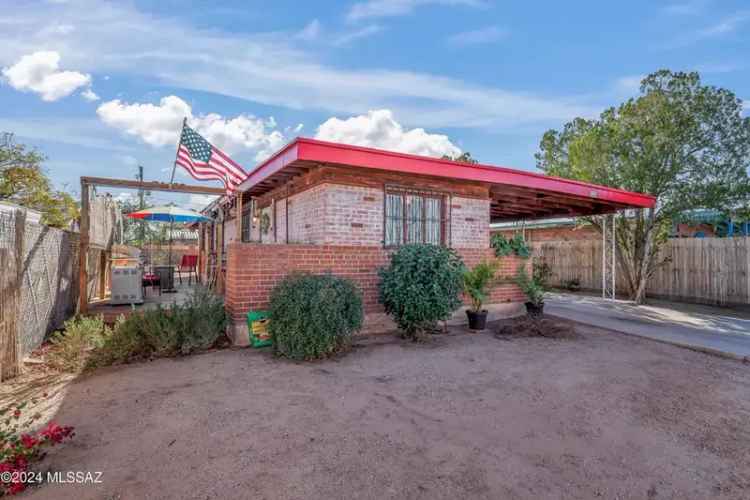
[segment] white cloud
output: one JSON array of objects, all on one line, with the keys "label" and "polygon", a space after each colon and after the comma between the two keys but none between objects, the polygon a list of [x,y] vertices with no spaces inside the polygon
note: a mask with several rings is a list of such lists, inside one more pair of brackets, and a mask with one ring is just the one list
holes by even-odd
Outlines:
[{"label": "white cloud", "polygon": [[217,198],[217,196],[197,194],[191,194],[186,205],[189,209],[199,212]]},{"label": "white cloud", "polygon": [[59,71],[60,56],[58,52],[52,51],[38,51],[31,54],[25,55],[15,64],[2,70],[3,75],[14,89],[21,91],[32,91],[41,95],[43,101],[54,101],[71,94],[79,88],[90,85],[91,81],[90,75],[74,71]]},{"label": "white cloud", "polygon": [[103,103],[97,109],[97,114],[104,123],[110,126],[124,131],[128,134],[138,137],[148,144],[155,146],[163,146],[169,144],[176,145],[184,118],[192,116],[190,105],[178,97],[173,95],[162,98],[158,105],[147,103],[138,103],[128,104],[117,99]]},{"label": "white cloud", "polygon": [[403,126],[395,120],[391,111],[386,109],[368,111],[367,115],[361,115],[342,120],[334,117],[329,119],[319,126],[316,136],[317,139],[415,154],[437,157],[445,155],[455,156],[460,154],[461,150],[451,142],[446,135],[427,133],[424,129],[420,128],[405,130]]},{"label": "white cloud", "polygon": [[457,33],[449,36],[447,40],[450,45],[459,46],[465,46],[492,43],[507,37],[509,35],[509,31],[498,26],[490,26],[485,28]]},{"label": "white cloud", "polygon": [[640,92],[641,81],[645,78],[645,75],[631,75],[629,76],[621,77],[615,81],[615,90],[618,95],[626,95],[631,96],[635,94],[639,94]]},{"label": "white cloud", "polygon": [[88,88],[81,92],[81,97],[90,102],[94,102],[100,100],[100,97],[90,88]]},{"label": "white cloud", "polygon": [[272,117],[265,121],[250,115],[240,115],[230,119],[224,118],[217,114],[212,113],[201,117],[196,117],[187,121],[210,142],[226,152],[230,153],[242,150],[250,150],[255,152],[255,160],[260,161],[269,156],[282,146],[284,142],[284,136],[277,130],[273,130],[276,126],[276,122]]},{"label": "white cloud", "polygon": [[347,19],[351,21],[355,21],[368,18],[375,18],[399,16],[410,14],[418,7],[431,4],[439,4],[451,6],[455,6],[460,5],[474,7],[485,6],[484,2],[479,0],[368,0],[353,5],[347,15]]},{"label": "white cloud", "polygon": [[309,23],[300,31],[296,34],[296,38],[307,41],[311,41],[315,40],[319,37],[321,30],[321,24],[318,19],[314,19]]},{"label": "white cloud", "polygon": [[703,41],[722,38],[733,34],[738,31],[740,27],[750,21],[750,11],[747,10],[743,11],[738,11],[731,15],[727,16],[712,24],[702,29],[686,33],[663,45],[662,48],[671,49],[680,48]]},{"label": "white cloud", "polygon": [[346,69],[323,62],[319,54],[307,50],[288,33],[259,33],[251,34],[204,29],[173,17],[163,17],[138,11],[132,2],[103,3],[92,0],[80,0],[39,10],[29,2],[14,2],[3,11],[0,34],[0,64],[6,64],[37,48],[59,44],[60,37],[40,28],[52,18],[63,24],[75,24],[76,29],[64,38],[65,62],[82,71],[104,75],[123,75],[149,83],[229,96],[266,105],[338,114],[364,113],[371,109],[392,109],[403,123],[428,127],[480,127],[497,131],[553,126],[577,116],[595,116],[606,101],[591,104],[592,96],[572,95],[535,95],[519,89],[506,90],[493,85],[475,85],[458,77],[358,65],[358,69]]},{"label": "white cloud", "polygon": [[359,29],[346,32],[339,35],[333,39],[332,44],[338,46],[345,46],[357,40],[378,34],[383,31],[383,27],[379,25],[369,25]]},{"label": "white cloud", "polygon": [[257,160],[263,159],[280,147],[284,141],[283,135],[275,129],[276,123],[273,117],[263,120],[250,115],[241,115],[231,118],[226,118],[214,113],[194,116],[190,105],[179,97],[172,95],[161,98],[159,104],[143,103],[126,103],[116,99],[102,104],[97,108],[97,114],[104,123],[136,137],[153,146],[177,145],[183,120],[187,118],[188,124],[214,145],[230,154],[240,151],[253,151]]},{"label": "white cloud", "polygon": [[746,11],[738,12],[721,20],[721,21],[698,32],[700,38],[706,38],[720,36],[734,32],[744,23],[750,20],[750,12]]}]

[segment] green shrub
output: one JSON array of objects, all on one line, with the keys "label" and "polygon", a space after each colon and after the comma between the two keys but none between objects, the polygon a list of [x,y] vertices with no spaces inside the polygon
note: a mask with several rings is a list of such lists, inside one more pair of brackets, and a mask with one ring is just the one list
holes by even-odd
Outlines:
[{"label": "green shrub", "polygon": [[349,346],[352,334],[361,328],[363,317],[362,299],[358,290],[351,281],[328,274],[318,275],[296,273],[288,276],[271,291],[269,313],[270,318],[269,329],[276,353],[297,360],[302,360],[326,357]]},{"label": "green shrub", "polygon": [[473,311],[477,312],[481,311],[484,302],[487,296],[487,287],[493,282],[498,266],[498,261],[483,261],[472,268],[464,271],[463,278],[463,285],[465,293],[471,298]]},{"label": "green shrub", "polygon": [[88,368],[103,366],[143,358],[173,356],[211,348],[224,335],[227,321],[222,299],[205,288],[196,286],[184,304],[174,304],[167,308],[159,307],[130,315],[126,318],[120,318],[106,341],[90,358]]},{"label": "green shrub", "polygon": [[513,254],[524,259],[529,257],[531,253],[530,249],[527,245],[521,233],[516,233],[512,238],[507,239],[501,234],[497,233],[492,235],[491,240],[491,247],[494,249],[496,257],[504,257]]},{"label": "green shrub", "polygon": [[544,301],[545,288],[543,283],[541,283],[538,277],[532,276],[530,277],[524,265],[520,265],[518,269],[515,281],[527,297],[528,301],[536,305],[541,305]]},{"label": "green shrub", "polygon": [[420,339],[425,331],[434,328],[438,321],[447,320],[455,310],[461,306],[460,295],[463,289],[463,278],[464,266],[462,260],[453,250],[434,245],[415,244],[401,247],[392,255],[389,267],[380,270],[380,301],[407,338]]},{"label": "green shrub", "polygon": [[94,350],[102,347],[111,334],[111,330],[105,325],[101,316],[93,317],[87,317],[79,316],[66,321],[63,330],[54,333],[50,339],[50,348],[47,355],[49,365],[58,370],[68,372],[77,372],[85,366],[87,358]]}]

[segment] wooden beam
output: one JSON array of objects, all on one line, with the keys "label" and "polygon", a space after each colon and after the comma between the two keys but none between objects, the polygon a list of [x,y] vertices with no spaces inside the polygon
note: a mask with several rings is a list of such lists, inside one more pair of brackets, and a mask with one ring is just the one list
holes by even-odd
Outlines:
[{"label": "wooden beam", "polygon": [[236,200],[237,200],[235,209],[236,217],[235,221],[236,223],[236,242],[243,242],[242,228],[243,212],[243,192],[238,192],[236,196]]},{"label": "wooden beam", "polygon": [[223,270],[224,233],[224,225],[225,217],[224,208],[221,208],[220,219],[217,225],[217,230],[216,273],[217,271],[216,280],[216,287],[219,294],[224,294],[224,282],[222,270]]},{"label": "wooden beam", "polygon": [[152,181],[142,181],[94,177],[81,177],[81,186],[87,186],[94,185],[118,188],[135,189],[142,189],[150,191],[178,192],[215,195],[220,196],[226,193],[225,189],[213,187],[190,185],[178,183],[171,184],[167,183]]},{"label": "wooden beam", "polygon": [[79,301],[78,308],[79,314],[86,314],[88,307],[88,295],[87,291],[88,273],[87,265],[90,236],[89,231],[89,217],[90,213],[89,192],[89,184],[84,182],[84,178],[81,178],[81,213],[80,228],[79,251]]}]

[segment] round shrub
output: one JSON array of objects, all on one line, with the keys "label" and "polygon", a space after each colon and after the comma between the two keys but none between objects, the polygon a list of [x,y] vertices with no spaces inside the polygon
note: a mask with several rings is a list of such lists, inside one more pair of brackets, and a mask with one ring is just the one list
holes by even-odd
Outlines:
[{"label": "round shrub", "polygon": [[363,317],[362,299],[358,290],[351,281],[328,274],[324,275],[298,274],[289,275],[271,291],[269,312],[270,316],[269,330],[276,353],[297,360],[314,359],[328,356],[349,346],[352,334],[361,328]]},{"label": "round shrub", "polygon": [[461,259],[453,250],[434,245],[415,244],[403,246],[391,256],[390,266],[380,271],[380,299],[386,311],[408,338],[419,339],[425,330],[433,328],[438,321],[447,320],[455,310],[461,306],[460,294],[463,288],[463,273],[465,268]]}]

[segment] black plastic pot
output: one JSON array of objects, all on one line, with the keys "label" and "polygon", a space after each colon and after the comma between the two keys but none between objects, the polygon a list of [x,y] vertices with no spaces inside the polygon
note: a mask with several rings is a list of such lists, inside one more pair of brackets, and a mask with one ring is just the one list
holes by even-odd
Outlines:
[{"label": "black plastic pot", "polygon": [[470,310],[467,310],[466,312],[468,319],[469,324],[469,328],[473,330],[484,330],[486,327],[488,312],[487,310],[482,310],[478,312]]},{"label": "black plastic pot", "polygon": [[543,315],[544,303],[536,304],[532,302],[526,302],[525,304],[528,315],[532,317],[540,317]]}]

